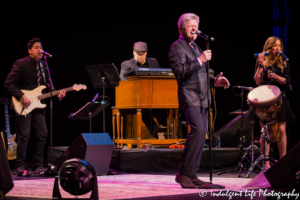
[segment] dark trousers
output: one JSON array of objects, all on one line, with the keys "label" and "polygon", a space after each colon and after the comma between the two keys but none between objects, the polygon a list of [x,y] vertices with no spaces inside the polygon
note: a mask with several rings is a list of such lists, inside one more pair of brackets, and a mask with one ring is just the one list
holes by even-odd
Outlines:
[{"label": "dark trousers", "polygon": [[19,136],[18,134],[17,150],[16,167],[25,166],[26,153],[27,149],[28,141],[30,137],[31,129],[32,128],[35,135],[34,140],[35,138],[34,145],[34,152],[33,163],[34,167],[41,167],[43,164],[43,154],[48,132],[47,131],[45,118],[44,111],[43,109],[35,109],[30,113],[25,116],[27,117],[20,115],[16,115],[17,119],[18,129]]},{"label": "dark trousers", "polygon": [[178,172],[182,175],[188,176],[192,179],[198,178],[196,174],[199,169],[203,149],[205,144],[207,128],[208,110],[207,108],[195,107],[189,107],[184,111],[187,123],[191,126],[191,132],[187,134],[184,151],[180,163]]}]

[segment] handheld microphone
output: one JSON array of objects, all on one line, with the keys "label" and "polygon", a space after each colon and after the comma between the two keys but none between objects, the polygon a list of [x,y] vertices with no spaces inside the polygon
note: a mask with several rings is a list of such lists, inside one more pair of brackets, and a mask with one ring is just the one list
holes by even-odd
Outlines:
[{"label": "handheld microphone", "polygon": [[251,91],[253,90],[253,87],[240,86],[236,86],[237,88],[242,89],[248,90]]},{"label": "handheld microphone", "polygon": [[[255,58],[259,56],[258,55],[261,53],[258,53],[254,54],[254,56]],[[265,52],[264,55],[265,56],[269,56],[269,52]]]},{"label": "handheld microphone", "polygon": [[281,55],[284,60],[286,61],[290,60],[279,50],[277,52]]},{"label": "handheld microphone", "polygon": [[196,32],[197,35],[202,37],[206,40],[210,41],[214,41],[215,39],[212,37],[203,33],[202,31],[198,30]]},{"label": "handheld microphone", "polygon": [[51,54],[44,51],[42,53],[46,56],[51,58],[53,56]]}]

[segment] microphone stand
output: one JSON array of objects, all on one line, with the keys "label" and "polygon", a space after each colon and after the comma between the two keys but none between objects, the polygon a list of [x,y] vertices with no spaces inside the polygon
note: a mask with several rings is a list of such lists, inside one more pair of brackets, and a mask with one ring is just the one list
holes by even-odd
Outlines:
[{"label": "microphone stand", "polygon": [[[208,108],[208,123],[209,139],[209,164],[210,180],[211,185],[212,183],[212,133],[210,117],[210,103],[209,98],[207,98]],[[210,93],[209,87],[210,83],[209,70],[209,61],[206,62],[207,70],[207,95],[211,94]],[[206,39],[206,49],[209,49],[209,41],[210,40]]]},{"label": "microphone stand", "polygon": [[47,85],[49,89],[50,87],[50,134],[50,163],[48,163],[48,169],[44,172],[47,172],[48,175],[54,175],[58,173],[52,169],[52,148],[53,144],[52,144],[53,122],[53,97],[52,93],[54,89],[53,83],[52,80],[50,73],[49,67],[47,61],[47,57],[48,56],[44,55],[44,59],[46,63],[46,66],[48,74],[48,81]]},{"label": "microphone stand", "polygon": [[[101,104],[105,104],[105,78],[103,75],[102,79],[103,89],[103,95]],[[105,133],[105,109],[103,109],[103,133]]]},{"label": "microphone stand", "polygon": [[46,84],[47,84],[48,88],[50,88],[50,134],[50,163],[48,163],[48,169],[44,171],[49,175],[54,175],[58,173],[52,169],[52,149],[53,143],[52,145],[52,140],[53,126],[52,128],[53,122],[53,97],[52,93],[54,89],[53,83],[52,80],[50,73],[46,55],[44,55],[44,59],[46,63],[46,67],[48,74],[48,80]]},{"label": "microphone stand", "polygon": [[[209,166],[210,180],[210,184],[212,184],[213,185],[209,188],[221,189],[224,189],[225,187],[221,185],[214,185],[212,182],[212,131],[210,117],[210,102],[209,98],[207,98],[208,106],[208,122],[209,140]],[[209,68],[209,61],[206,62],[207,78],[207,95],[211,94],[210,93],[210,85]],[[206,42],[206,48],[208,51],[209,47],[209,37],[205,38]]]},{"label": "microphone stand", "polygon": [[[244,116],[243,111],[243,104],[244,98],[243,100],[244,93],[244,89],[241,89],[241,94],[240,92],[241,98],[241,110],[242,114],[241,119],[241,132],[240,143],[239,147],[240,153],[240,157],[242,158],[244,153],[243,150],[244,137],[243,132],[243,123],[244,119],[243,121]],[[238,166],[238,168],[239,172],[238,177],[241,177],[241,173],[243,166],[241,161]]]}]

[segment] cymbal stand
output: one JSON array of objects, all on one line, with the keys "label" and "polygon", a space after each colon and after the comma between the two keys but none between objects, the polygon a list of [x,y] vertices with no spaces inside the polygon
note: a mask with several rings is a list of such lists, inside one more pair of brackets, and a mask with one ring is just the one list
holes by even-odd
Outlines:
[{"label": "cymbal stand", "polygon": [[[241,89],[240,95],[241,99],[241,133],[240,142],[238,148],[239,148],[240,156],[241,158],[237,168],[232,169],[221,172],[218,172],[218,175],[224,174],[225,173],[234,171],[238,170],[239,172],[238,177],[241,177],[241,172],[243,168],[242,161],[247,157],[243,157],[246,156],[242,154],[244,154],[243,149],[244,136],[243,133],[243,120],[244,122],[243,117],[244,117],[243,108],[243,104],[244,100],[243,98],[244,94],[244,90],[246,89],[242,88]],[[248,161],[248,158],[247,159]]]},{"label": "cymbal stand", "polygon": [[[243,168],[243,164],[244,160],[248,161],[249,164],[253,165],[254,163],[254,148],[258,150],[260,152],[261,152],[259,148],[255,145],[254,144],[254,123],[252,120],[251,125],[252,123],[252,139],[251,144],[246,150],[243,156],[242,156],[238,165],[239,167],[238,166],[239,170],[239,174],[238,177],[241,177],[241,172]],[[251,155],[251,161],[249,160],[248,155]],[[248,153],[250,150],[251,148],[251,152],[250,154]],[[250,172],[247,173],[250,174]]]},{"label": "cymbal stand", "polygon": [[[268,122],[270,123],[262,122],[263,126],[261,130],[262,134],[263,142],[263,148],[262,152],[257,146],[256,148],[260,151],[261,155],[257,158],[255,162],[253,164],[253,158],[254,154],[252,149],[252,164],[249,169],[247,174],[246,175],[247,179],[254,168],[255,166],[259,167],[261,171],[267,170],[265,168],[265,163],[266,159],[270,159],[268,160],[272,163],[271,161],[276,162],[278,161],[269,156],[271,155],[267,156],[265,154],[265,141],[266,137],[269,137],[269,134],[268,125],[273,123],[275,122]],[[262,159],[262,166],[259,165],[259,163]],[[253,142],[253,131],[252,133],[252,144]],[[270,158],[267,158],[268,157]]]}]

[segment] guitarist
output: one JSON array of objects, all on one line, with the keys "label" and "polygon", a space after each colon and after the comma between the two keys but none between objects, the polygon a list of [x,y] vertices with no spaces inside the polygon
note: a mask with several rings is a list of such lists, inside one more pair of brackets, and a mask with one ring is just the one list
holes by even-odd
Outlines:
[{"label": "guitarist", "polygon": [[[25,108],[31,105],[31,100],[20,90],[32,90],[36,88],[40,85],[48,85],[49,75],[46,69],[46,63],[41,60],[43,54],[43,50],[40,38],[34,38],[28,42],[27,47],[29,55],[27,57],[16,60],[12,68],[5,81],[4,86],[18,101],[20,101]],[[18,128],[19,131],[16,163],[16,171],[18,176],[26,175],[27,170],[29,174],[31,169],[25,169],[25,162],[27,146],[31,131],[32,129],[36,137],[35,138],[35,142],[33,164],[36,172],[43,170],[43,153],[48,133],[45,120],[45,110],[36,108],[25,116],[23,115],[16,115]],[[61,100],[65,96],[65,92],[63,89],[57,97]]]}]

